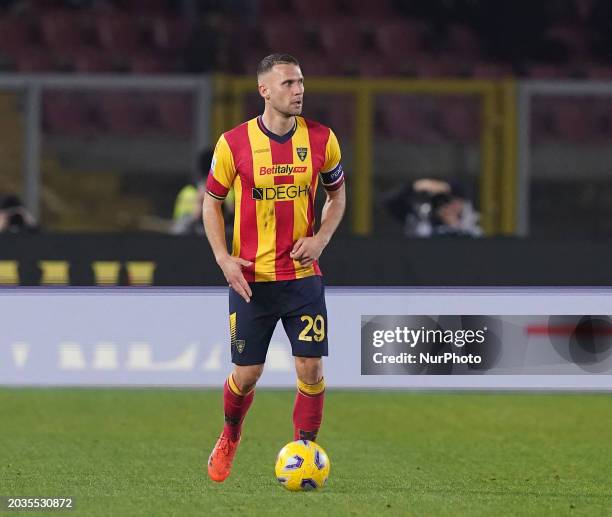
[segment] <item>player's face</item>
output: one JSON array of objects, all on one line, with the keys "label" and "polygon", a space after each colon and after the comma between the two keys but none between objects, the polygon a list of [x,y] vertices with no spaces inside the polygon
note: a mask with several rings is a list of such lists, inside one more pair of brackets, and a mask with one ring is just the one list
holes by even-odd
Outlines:
[{"label": "player's face", "polygon": [[260,82],[260,92],[274,110],[288,117],[301,114],[303,106],[304,82],[303,76],[299,67],[292,64],[277,64],[268,73],[261,77]]}]

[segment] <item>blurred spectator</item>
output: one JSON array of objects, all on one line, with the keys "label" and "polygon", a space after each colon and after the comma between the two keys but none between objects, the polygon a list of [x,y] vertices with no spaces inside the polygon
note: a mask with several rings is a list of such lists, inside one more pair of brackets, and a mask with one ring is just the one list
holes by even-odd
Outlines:
[{"label": "blurred spectator", "polygon": [[[198,168],[198,175],[193,184],[189,184],[183,187],[177,196],[175,203],[173,216],[174,222],[170,233],[179,234],[204,234],[204,230],[202,220],[202,205],[206,190],[206,181],[208,176],[213,155],[212,149],[205,149],[200,154]],[[232,189],[226,199],[223,206],[226,227],[231,227],[233,224],[234,202],[234,194]]]},{"label": "blurred spectator", "polygon": [[38,227],[33,216],[27,211],[18,197],[13,195],[0,196],[0,233],[33,233],[38,231]]},{"label": "blurred spectator", "polygon": [[475,210],[470,200],[466,198],[459,184],[453,187],[447,182],[434,179],[424,178],[416,181],[388,194],[384,199],[384,205],[392,216],[404,225],[404,232],[407,237],[431,237],[445,235],[467,236],[476,237],[482,236],[483,232],[478,223],[480,216]]}]

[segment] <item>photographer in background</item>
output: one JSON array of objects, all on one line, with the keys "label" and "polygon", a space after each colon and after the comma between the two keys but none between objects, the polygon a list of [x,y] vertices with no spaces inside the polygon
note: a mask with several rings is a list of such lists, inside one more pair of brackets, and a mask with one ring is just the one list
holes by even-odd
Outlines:
[{"label": "photographer in background", "polygon": [[[204,230],[202,222],[202,205],[206,190],[205,185],[210,169],[213,156],[213,149],[204,149],[199,155],[197,176],[192,183],[184,186],[176,197],[173,215],[173,224],[171,229],[171,233],[176,234],[204,234]],[[233,214],[234,208],[233,201],[234,197],[233,190],[228,194],[227,201],[223,206],[223,210],[228,227],[231,232],[231,224],[233,221]]]},{"label": "photographer in background", "polygon": [[38,231],[38,227],[34,218],[25,208],[18,196],[9,194],[10,195],[0,195],[0,233],[34,233]]},{"label": "photographer in background", "polygon": [[470,200],[466,198],[462,188],[458,185],[451,186],[448,182],[429,178],[423,178],[416,181],[386,195],[383,201],[385,207],[393,217],[404,225],[404,234],[409,237],[432,237],[446,235],[481,237],[484,233],[478,223],[480,216],[475,210]]}]

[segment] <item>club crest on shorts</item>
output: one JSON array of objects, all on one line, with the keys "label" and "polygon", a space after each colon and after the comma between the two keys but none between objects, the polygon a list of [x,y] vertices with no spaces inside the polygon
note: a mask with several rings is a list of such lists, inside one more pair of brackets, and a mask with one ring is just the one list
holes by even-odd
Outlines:
[{"label": "club crest on shorts", "polygon": [[238,353],[242,353],[244,350],[246,345],[246,341],[244,340],[235,340],[235,346],[238,352]]},{"label": "club crest on shorts", "polygon": [[305,147],[297,147],[296,150],[297,154],[301,161],[305,161],[306,157],[307,157],[308,149]]}]

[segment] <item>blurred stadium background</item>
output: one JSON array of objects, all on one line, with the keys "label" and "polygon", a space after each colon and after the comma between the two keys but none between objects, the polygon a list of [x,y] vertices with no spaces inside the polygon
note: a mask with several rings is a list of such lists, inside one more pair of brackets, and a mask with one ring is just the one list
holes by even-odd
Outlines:
[{"label": "blurred stadium background", "polygon": [[[330,125],[340,137],[349,178],[349,210],[338,236],[363,251],[374,237],[381,247],[396,246],[385,254],[403,257],[398,266],[390,266],[386,284],[458,285],[524,283],[600,285],[607,281],[607,247],[596,247],[610,232],[609,142],[612,138],[612,67],[609,63],[611,10],[606,1],[584,0],[517,1],[496,3],[475,0],[403,1],[399,0],[363,1],[236,0],[232,1],[3,1],[0,8],[0,131],[2,135],[0,194],[17,194],[40,230],[40,242],[19,240],[3,247],[0,283],[32,285],[46,283],[43,265],[31,261],[41,251],[65,246],[50,235],[104,233],[118,260],[134,260],[140,253],[110,237],[122,233],[172,234],[178,193],[198,175],[200,152],[214,144],[220,133],[261,110],[252,73],[259,58],[280,48],[298,56],[307,80],[305,115]],[[439,265],[428,267],[439,253],[435,243],[406,243],[402,236],[422,235],[419,218],[431,218],[438,208],[414,198],[413,183],[422,178],[445,181],[452,194],[470,202],[474,231],[450,232],[489,237],[474,245],[498,267],[469,271],[473,249],[464,242],[447,243],[463,266],[436,281]],[[144,283],[184,285],[222,283],[202,243],[188,245],[199,251],[203,274],[164,275],[164,260],[151,256],[153,276]],[[85,259],[67,249],[38,259],[67,260],[73,273],[54,282],[87,285],[101,282]],[[331,250],[323,262],[330,282],[348,285],[374,283],[365,275],[345,279],[342,259]],[[559,244],[569,237],[584,244],[567,250],[571,258],[560,256]],[[402,267],[406,247],[417,250],[412,268]],[[20,257],[21,276],[6,262]],[[553,256],[560,268],[557,275],[547,267]],[[374,267],[372,253],[363,252],[364,261]],[[117,284],[129,277],[122,266]],[[591,265],[586,257],[595,255],[603,259]],[[5,233],[16,233],[20,227],[5,227]]]},{"label": "blurred stadium background", "polygon": [[[0,386],[0,437],[8,453],[7,467],[0,465],[0,495],[78,495],[90,515],[223,513],[229,508],[257,514],[285,514],[285,494],[269,491],[274,479],[258,480],[289,432],[290,391],[262,391],[246,433],[239,475],[222,488],[205,485],[201,468],[219,422],[218,391],[26,389],[22,385],[219,385],[229,364],[224,342],[225,284],[195,217],[204,153],[224,131],[261,111],[255,80],[255,64],[269,52],[290,52],[300,60],[306,81],[304,115],[331,126],[339,136],[347,178],[348,213],[320,262],[336,309],[336,340],[352,359],[330,358],[330,368],[351,387],[584,389],[609,391],[610,319],[584,337],[582,314],[611,314],[609,291],[612,254],[612,3],[607,0],[0,0]],[[320,507],[309,507],[310,515],[378,514],[403,515],[609,515],[612,502],[609,486],[608,395],[438,394],[346,391],[330,389],[329,417],[321,437],[337,467]],[[574,377],[473,375],[366,377],[358,371],[359,304],[372,295],[371,311],[396,302],[396,314],[519,314],[546,320],[552,314],[574,315],[560,325],[582,338],[545,348]],[[287,388],[294,378],[280,333],[264,385]],[[381,291],[344,289],[348,286],[401,286],[407,289]],[[571,346],[580,346],[582,361],[574,361]],[[459,206],[458,223],[445,219]],[[150,286],[144,289],[104,289],[116,286]],[[63,286],[93,287],[86,290],[64,290]],[[441,309],[444,296],[455,305]]]}]

